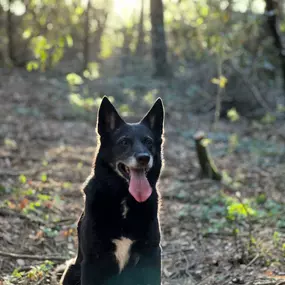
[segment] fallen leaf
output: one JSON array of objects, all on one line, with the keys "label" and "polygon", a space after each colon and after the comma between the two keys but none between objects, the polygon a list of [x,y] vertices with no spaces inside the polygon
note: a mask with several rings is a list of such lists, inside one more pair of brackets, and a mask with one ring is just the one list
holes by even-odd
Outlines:
[{"label": "fallen leaf", "polygon": [[24,200],[23,198],[19,204],[19,207],[21,210],[25,208],[29,203],[29,200],[26,198],[24,198]]}]

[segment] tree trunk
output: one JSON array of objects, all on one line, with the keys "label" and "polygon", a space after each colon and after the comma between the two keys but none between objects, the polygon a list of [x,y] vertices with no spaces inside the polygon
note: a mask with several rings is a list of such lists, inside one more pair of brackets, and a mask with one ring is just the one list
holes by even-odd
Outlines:
[{"label": "tree trunk", "polygon": [[278,14],[277,16],[278,10],[278,4],[277,0],[265,0],[266,5],[265,12],[267,19],[268,25],[274,39],[275,45],[278,51],[281,63],[281,66],[283,74],[283,85],[285,91],[285,49],[283,45],[278,25]]},{"label": "tree trunk", "polygon": [[8,41],[8,47],[7,45],[8,50],[8,54],[9,58],[14,65],[17,65],[16,60],[14,48],[13,27],[12,17],[11,6],[13,0],[9,0],[8,3],[7,19],[7,23],[6,30]]},{"label": "tree trunk", "polygon": [[167,77],[172,75],[172,74],[167,58],[167,49],[165,33],[164,25],[163,10],[163,5],[162,0],[150,0],[150,10],[151,22],[152,30],[151,28],[152,46],[152,54],[155,67],[155,71],[154,76],[157,77]]},{"label": "tree trunk", "polygon": [[214,163],[214,162],[211,157],[210,153],[206,145],[204,144],[205,136],[204,132],[200,132],[195,133],[194,137],[196,148],[196,152],[200,166],[201,170],[201,176],[204,177],[209,178],[213,180],[221,181],[222,179],[222,175],[218,172],[217,168]]},{"label": "tree trunk", "polygon": [[94,36],[92,40],[92,53],[96,60],[96,61],[100,61],[100,57],[97,56],[101,53],[101,40],[105,30],[107,21],[109,14],[106,10],[105,12],[101,12],[101,17],[98,16],[97,13],[92,17],[96,19],[97,24],[97,28],[94,34]]},{"label": "tree trunk", "polygon": [[138,39],[135,54],[138,56],[143,56],[144,52],[144,47],[145,49],[144,43],[145,45],[144,39],[145,35],[144,26],[144,0],[141,0],[141,9],[140,18],[138,26]]},{"label": "tree trunk", "polygon": [[132,39],[133,35],[132,33],[132,29],[131,29],[127,27],[123,29],[123,41],[122,54],[120,58],[121,60],[120,76],[124,76],[128,74],[129,68],[131,63],[130,58],[131,51],[130,46]]},{"label": "tree trunk", "polygon": [[89,58],[89,36],[90,32],[89,21],[89,14],[91,6],[91,1],[89,0],[87,0],[87,5],[85,13],[85,17],[84,34],[84,46],[83,55],[84,59],[83,64],[83,71],[87,69],[88,68]]}]

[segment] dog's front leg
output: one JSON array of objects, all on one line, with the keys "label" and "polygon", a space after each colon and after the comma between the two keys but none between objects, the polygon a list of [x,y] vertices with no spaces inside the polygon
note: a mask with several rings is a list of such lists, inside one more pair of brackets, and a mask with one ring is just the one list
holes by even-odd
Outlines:
[{"label": "dog's front leg", "polygon": [[95,260],[94,259],[88,260],[83,260],[81,264],[81,285],[101,285],[105,284],[105,281],[114,275],[118,272],[118,269],[116,264],[111,256],[107,256],[105,257],[99,258]]},{"label": "dog's front leg", "polygon": [[100,271],[98,270],[99,268],[97,263],[95,262],[87,261],[83,261],[81,265],[81,285],[99,285],[103,284],[104,280],[102,275]]},{"label": "dog's front leg", "polygon": [[[158,247],[151,248],[149,249],[145,249],[137,265],[137,268],[140,273],[138,275],[140,279],[136,284],[149,285],[160,285],[161,283],[161,249],[158,245]],[[135,283],[132,284],[135,285]]]},{"label": "dog's front leg", "polygon": [[[123,285],[161,285],[161,252],[160,247],[155,247],[153,248],[145,248],[139,255],[138,262],[133,266],[128,267],[117,277],[118,281],[114,284]],[[111,282],[110,285],[113,285]]]}]

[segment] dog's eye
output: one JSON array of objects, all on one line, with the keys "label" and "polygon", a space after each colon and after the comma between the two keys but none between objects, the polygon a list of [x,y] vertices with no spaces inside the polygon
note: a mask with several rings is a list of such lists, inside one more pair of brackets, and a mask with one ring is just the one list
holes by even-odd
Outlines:
[{"label": "dog's eye", "polygon": [[130,139],[126,138],[121,138],[123,139],[119,140],[119,144],[122,146],[129,146],[131,142],[130,143]]},{"label": "dog's eye", "polygon": [[143,143],[148,146],[152,146],[153,144],[153,140],[151,138],[147,137],[146,136],[143,140]]}]

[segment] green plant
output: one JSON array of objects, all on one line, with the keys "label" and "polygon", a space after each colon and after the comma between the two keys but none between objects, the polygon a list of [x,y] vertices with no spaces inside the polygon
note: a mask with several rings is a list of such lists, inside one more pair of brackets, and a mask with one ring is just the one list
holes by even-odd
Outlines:
[{"label": "green plant", "polygon": [[237,134],[233,134],[229,136],[229,151],[228,149],[229,153],[230,153],[234,152],[237,148],[239,143],[238,135]]},{"label": "green plant", "polygon": [[240,118],[240,117],[238,113],[235,108],[231,108],[229,111],[228,109],[227,116],[232,122],[238,121]]}]

